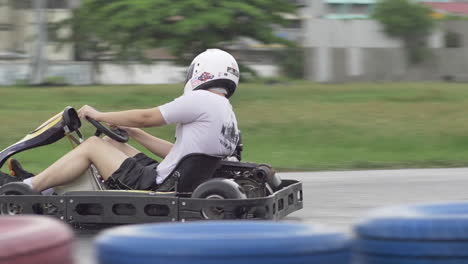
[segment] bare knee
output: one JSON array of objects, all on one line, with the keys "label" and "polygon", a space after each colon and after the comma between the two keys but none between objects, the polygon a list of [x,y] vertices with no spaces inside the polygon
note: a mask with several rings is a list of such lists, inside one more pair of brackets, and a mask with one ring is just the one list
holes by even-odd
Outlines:
[{"label": "bare knee", "polygon": [[120,151],[122,152],[128,156],[134,156],[140,152],[138,150],[131,146],[127,143],[118,142],[118,141],[112,139],[112,138],[105,136],[105,137],[101,139],[107,143],[109,143]]},{"label": "bare knee", "polygon": [[104,140],[101,138],[96,136],[92,136],[85,140],[79,147],[80,148],[83,155],[92,162],[95,157],[96,153],[100,153],[100,150],[108,148],[109,144]]},{"label": "bare knee", "polygon": [[105,143],[104,140],[99,137],[95,136],[92,136],[87,139],[82,143],[81,143],[79,147],[82,149],[86,149],[86,150],[90,149],[95,148],[104,143]]},{"label": "bare knee", "polygon": [[124,144],[122,143],[121,143],[107,136],[105,136],[102,138],[100,139],[111,144],[115,146],[122,145]]},{"label": "bare knee", "polygon": [[96,144],[96,143],[98,144],[103,142],[103,139],[99,137],[95,136],[92,136],[85,140],[85,142],[89,144],[91,143],[92,144]]}]

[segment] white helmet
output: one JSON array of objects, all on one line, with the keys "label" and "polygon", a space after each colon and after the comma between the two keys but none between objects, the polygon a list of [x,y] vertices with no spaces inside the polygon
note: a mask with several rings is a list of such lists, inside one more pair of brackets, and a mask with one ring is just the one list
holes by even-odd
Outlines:
[{"label": "white helmet", "polygon": [[186,94],[192,91],[202,89],[206,90],[214,88],[224,88],[227,92],[226,97],[229,98],[234,93],[239,81],[239,67],[234,57],[225,51],[218,49],[209,49],[194,58],[188,70],[184,92]]}]

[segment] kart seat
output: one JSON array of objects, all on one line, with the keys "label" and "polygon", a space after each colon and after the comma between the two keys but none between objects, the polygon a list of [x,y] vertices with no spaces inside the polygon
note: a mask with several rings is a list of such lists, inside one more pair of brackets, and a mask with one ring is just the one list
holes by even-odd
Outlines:
[{"label": "kart seat", "polygon": [[172,191],[181,192],[192,192],[199,185],[209,179],[211,179],[215,171],[220,167],[221,159],[220,157],[211,156],[206,154],[194,153],[185,156],[181,159],[169,176],[160,184],[156,191],[161,192],[168,192]]}]

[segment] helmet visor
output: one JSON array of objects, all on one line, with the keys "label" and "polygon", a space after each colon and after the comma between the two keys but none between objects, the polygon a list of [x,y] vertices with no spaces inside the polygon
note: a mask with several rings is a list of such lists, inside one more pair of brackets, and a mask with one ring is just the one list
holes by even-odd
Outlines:
[{"label": "helmet visor", "polygon": [[193,65],[192,63],[188,69],[187,74],[185,81],[186,84],[191,78],[192,80],[194,69],[195,64],[193,62]]}]

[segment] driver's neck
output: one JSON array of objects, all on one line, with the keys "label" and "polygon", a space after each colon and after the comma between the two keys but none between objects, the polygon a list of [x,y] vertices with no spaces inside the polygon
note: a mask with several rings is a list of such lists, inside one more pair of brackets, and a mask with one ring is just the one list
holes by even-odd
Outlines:
[{"label": "driver's neck", "polygon": [[219,92],[214,89],[209,89],[208,91],[215,94],[225,97],[226,97],[226,94],[221,92]]}]

